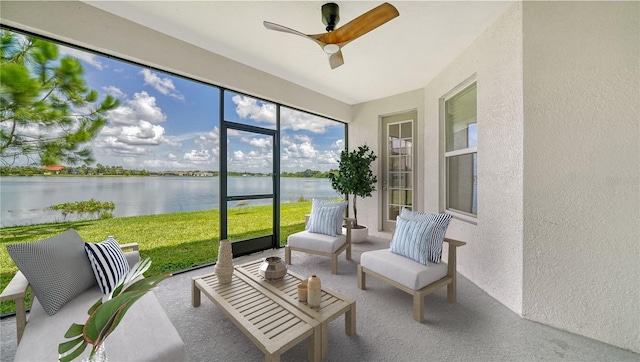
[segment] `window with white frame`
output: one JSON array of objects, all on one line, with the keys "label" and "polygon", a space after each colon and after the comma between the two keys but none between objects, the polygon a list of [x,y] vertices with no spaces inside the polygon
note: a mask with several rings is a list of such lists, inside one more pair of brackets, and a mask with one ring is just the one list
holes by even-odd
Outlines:
[{"label": "window with white frame", "polygon": [[446,179],[445,183],[446,203],[446,210],[477,218],[477,98],[476,83],[474,82],[444,100],[445,148]]}]

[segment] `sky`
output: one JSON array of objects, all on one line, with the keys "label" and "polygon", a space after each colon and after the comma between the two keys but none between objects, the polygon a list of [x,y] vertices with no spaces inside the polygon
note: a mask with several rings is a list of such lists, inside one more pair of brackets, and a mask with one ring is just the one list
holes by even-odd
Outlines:
[{"label": "sky", "polygon": [[[96,163],[89,165],[94,167],[99,163],[105,166],[122,166],[128,169],[144,169],[149,171],[176,170],[219,170],[220,155],[219,150],[219,104],[220,90],[216,87],[72,48],[60,46],[60,53],[78,58],[83,64],[88,85],[103,97],[109,94],[120,100],[120,106],[106,114],[107,124],[90,144]],[[344,124],[282,106],[281,111],[281,171],[292,172],[309,169],[323,171],[336,168],[340,152],[344,147]],[[245,172],[271,172],[273,160],[273,142],[270,136],[233,130],[229,130],[227,139],[228,149],[227,159],[230,171]],[[276,108],[274,104],[258,100],[254,98],[225,91],[224,98],[224,117],[228,121],[274,129],[276,125]]]}]

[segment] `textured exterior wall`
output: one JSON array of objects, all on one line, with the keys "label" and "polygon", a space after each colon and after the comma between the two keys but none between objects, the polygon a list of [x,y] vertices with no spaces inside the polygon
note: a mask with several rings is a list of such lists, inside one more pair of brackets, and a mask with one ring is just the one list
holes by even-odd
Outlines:
[{"label": "textured exterior wall", "polygon": [[[516,313],[521,313],[522,298],[522,183],[523,121],[521,3],[511,6],[498,21],[484,32],[481,36],[427,86],[425,92],[425,189],[430,190],[444,190],[443,129],[439,116],[440,108],[439,99],[466,79],[475,74],[477,79],[478,105],[478,210],[477,225],[454,218],[447,231],[447,236],[466,241],[467,245],[458,250],[458,270],[477,285]],[[444,194],[435,192],[425,192],[425,211],[436,212],[444,210]]]},{"label": "textured exterior wall", "polygon": [[523,314],[526,318],[639,352],[640,348],[640,38],[640,2],[524,2],[524,73],[525,117],[524,170],[524,281]]},{"label": "textured exterior wall", "polygon": [[4,1],[0,2],[0,15],[4,24],[104,53],[140,63],[188,77],[249,94],[347,122],[351,119],[349,105],[274,76],[189,44],[103,11],[79,1]]}]

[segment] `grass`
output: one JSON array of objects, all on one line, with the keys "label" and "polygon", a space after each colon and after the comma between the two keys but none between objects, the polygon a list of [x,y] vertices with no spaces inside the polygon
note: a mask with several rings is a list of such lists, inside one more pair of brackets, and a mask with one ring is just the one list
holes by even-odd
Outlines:
[{"label": "grass", "polygon": [[[219,210],[200,211],[116,218],[101,220],[87,220],[0,228],[0,289],[4,289],[18,269],[10,257],[5,246],[11,244],[35,241],[61,234],[70,228],[77,230],[84,240],[90,242],[101,242],[111,235],[120,243],[138,242],[142,258],[150,257],[153,263],[146,275],[175,272],[216,261],[219,242]],[[229,209],[228,237],[232,242],[271,234],[273,215],[271,205],[233,208]],[[281,204],[280,233],[280,243],[284,246],[289,235],[304,229],[304,215],[310,212],[311,201]],[[15,310],[14,302],[1,302],[0,313],[4,314]]]}]

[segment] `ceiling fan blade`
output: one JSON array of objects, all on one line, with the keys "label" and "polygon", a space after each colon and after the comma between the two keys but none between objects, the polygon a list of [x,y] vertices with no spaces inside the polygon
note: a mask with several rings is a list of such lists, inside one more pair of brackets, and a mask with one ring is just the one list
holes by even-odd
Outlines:
[{"label": "ceiling fan blade", "polygon": [[342,54],[341,50],[336,51],[338,52],[329,55],[329,61],[331,69],[334,69],[344,64],[343,54]]},{"label": "ceiling fan blade", "polygon": [[321,42],[329,44],[340,44],[344,45],[349,42],[371,31],[400,15],[395,7],[388,3],[384,3],[365,13],[339,28],[334,31],[325,34],[311,35],[310,37],[314,38]]},{"label": "ceiling fan blade", "polygon": [[263,25],[268,29],[296,35],[309,39],[313,41],[322,47],[322,46],[326,45],[315,38],[314,38],[308,35],[287,27],[281,25],[266,21],[263,21]]}]

